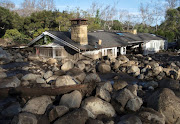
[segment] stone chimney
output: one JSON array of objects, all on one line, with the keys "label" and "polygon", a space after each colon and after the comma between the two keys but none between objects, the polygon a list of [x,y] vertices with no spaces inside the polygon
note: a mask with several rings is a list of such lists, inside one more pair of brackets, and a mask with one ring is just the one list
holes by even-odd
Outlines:
[{"label": "stone chimney", "polygon": [[70,20],[71,22],[71,39],[76,42],[80,43],[82,45],[86,45],[88,44],[87,29],[87,25],[88,27],[87,23],[87,19],[86,19],[79,18]]}]

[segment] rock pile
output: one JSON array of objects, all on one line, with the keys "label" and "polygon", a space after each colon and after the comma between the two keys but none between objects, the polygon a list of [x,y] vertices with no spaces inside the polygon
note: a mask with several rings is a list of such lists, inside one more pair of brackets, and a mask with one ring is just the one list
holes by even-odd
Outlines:
[{"label": "rock pile", "polygon": [[[5,51],[0,49],[3,55],[0,55],[1,60],[9,59],[8,63],[2,62],[0,67],[0,88],[16,88],[20,87],[33,88],[48,88],[53,89],[83,84],[87,84],[87,90],[76,90],[54,96],[50,95],[34,96],[24,96],[21,94],[14,94],[17,96],[11,96],[0,99],[0,123],[25,124],[37,124],[41,123],[50,124],[106,124],[156,124],[154,123],[163,124],[180,123],[180,115],[179,111],[180,105],[179,91],[180,85],[179,86],[180,72],[179,65],[175,62],[170,64],[158,62],[151,57],[139,55],[129,56],[119,56],[116,58],[106,58],[99,60],[84,59],[78,60],[66,60],[62,61],[51,58],[49,59],[41,58],[37,56],[33,56],[31,53],[17,50]],[[122,72],[126,73],[136,78],[140,82],[135,82],[131,83],[127,81],[118,79],[120,77],[114,77],[109,80],[104,81],[100,76],[106,74],[121,74]]]}]

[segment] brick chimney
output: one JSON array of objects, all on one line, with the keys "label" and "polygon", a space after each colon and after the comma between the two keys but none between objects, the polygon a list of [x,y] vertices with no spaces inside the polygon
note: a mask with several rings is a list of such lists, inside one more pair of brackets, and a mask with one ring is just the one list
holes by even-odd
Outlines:
[{"label": "brick chimney", "polygon": [[71,22],[71,39],[76,42],[80,43],[82,45],[86,45],[88,44],[87,29],[87,25],[88,27],[87,23],[87,19],[86,19],[79,18],[70,20]]}]

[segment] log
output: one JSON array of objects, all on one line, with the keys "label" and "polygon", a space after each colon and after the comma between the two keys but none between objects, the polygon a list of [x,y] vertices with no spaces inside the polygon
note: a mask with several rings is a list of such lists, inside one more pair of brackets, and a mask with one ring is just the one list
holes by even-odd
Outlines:
[{"label": "log", "polygon": [[52,88],[48,87],[48,88],[41,87],[35,88],[37,87],[33,88],[24,87],[10,88],[4,88],[0,89],[0,97],[7,97],[8,95],[23,96],[38,96],[45,95],[54,96],[64,94],[70,92],[74,90],[86,90],[87,88],[87,84],[76,84],[78,85],[63,86],[56,88]]}]

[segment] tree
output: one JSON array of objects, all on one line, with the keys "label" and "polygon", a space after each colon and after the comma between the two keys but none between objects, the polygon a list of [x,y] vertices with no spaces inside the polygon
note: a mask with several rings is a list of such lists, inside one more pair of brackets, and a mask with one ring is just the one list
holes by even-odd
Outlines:
[{"label": "tree", "polygon": [[8,29],[12,29],[13,28],[12,19],[13,21],[13,16],[11,12],[9,10],[2,7],[0,7],[0,37],[2,37],[6,31]]},{"label": "tree", "polygon": [[15,8],[15,5],[12,1],[8,0],[0,0],[0,6],[6,8],[6,9],[10,9],[10,10]]},{"label": "tree", "polygon": [[177,5],[178,0],[166,0],[167,4],[167,8],[169,9],[170,8],[172,9],[178,6]]}]

